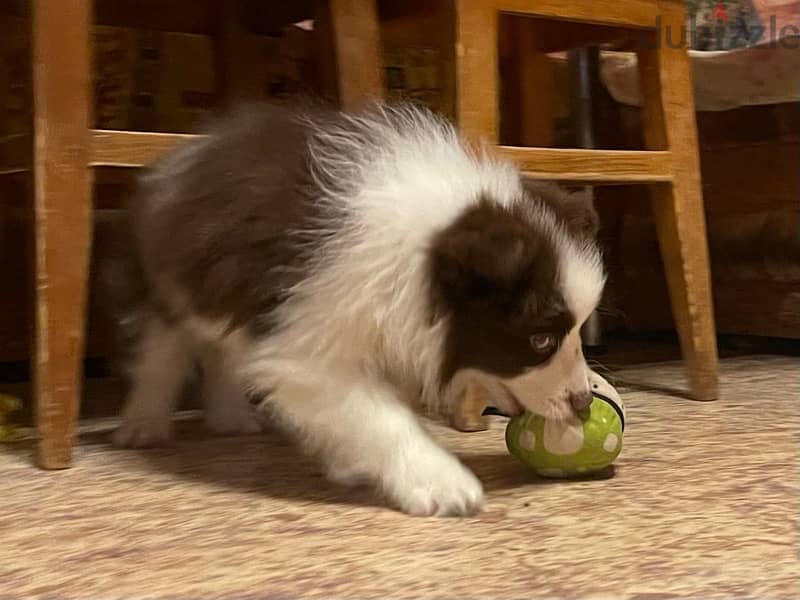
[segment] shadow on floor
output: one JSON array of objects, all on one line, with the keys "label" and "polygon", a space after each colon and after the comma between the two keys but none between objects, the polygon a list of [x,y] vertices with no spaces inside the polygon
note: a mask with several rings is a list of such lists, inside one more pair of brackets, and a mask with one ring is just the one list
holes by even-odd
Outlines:
[{"label": "shadow on floor", "polygon": [[[236,491],[272,499],[280,499],[319,504],[366,506],[385,506],[385,502],[370,488],[347,488],[327,481],[318,461],[303,454],[293,442],[276,429],[263,434],[237,437],[212,437],[205,434],[199,422],[179,422],[174,445],[167,448],[135,450],[117,450],[108,445],[108,452],[125,452],[135,454],[142,468],[199,484],[214,488],[232,488]],[[458,456],[466,466],[471,469],[482,482],[487,493],[533,485],[569,485],[570,481],[539,478],[529,469],[507,453],[492,452],[483,454],[466,454]],[[94,444],[108,444],[109,433],[97,433],[84,440]],[[588,477],[592,479],[605,479],[613,476],[613,471],[607,471]]]}]

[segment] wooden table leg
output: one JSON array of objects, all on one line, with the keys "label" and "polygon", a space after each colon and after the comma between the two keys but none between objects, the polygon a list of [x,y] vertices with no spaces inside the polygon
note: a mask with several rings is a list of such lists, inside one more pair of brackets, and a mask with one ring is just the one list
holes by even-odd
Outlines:
[{"label": "wooden table leg", "polygon": [[36,301],[35,314],[35,349],[32,360],[39,440],[38,465],[50,469],[69,467],[81,388],[88,268],[91,228],[91,177],[88,161],[90,83],[89,28],[91,14],[89,0],[33,0],[34,184]]},{"label": "wooden table leg", "polygon": [[662,17],[661,30],[649,40],[644,40],[638,52],[643,111],[644,133],[648,149],[658,150],[669,149],[674,157],[675,177],[673,183],[652,185],[651,195],[660,245],[675,319],[692,394],[697,400],[714,400],[718,391],[718,363],[706,228],[701,183],[692,81],[686,48],[678,45],[680,32],[684,26],[683,3],[663,0],[660,4]]}]

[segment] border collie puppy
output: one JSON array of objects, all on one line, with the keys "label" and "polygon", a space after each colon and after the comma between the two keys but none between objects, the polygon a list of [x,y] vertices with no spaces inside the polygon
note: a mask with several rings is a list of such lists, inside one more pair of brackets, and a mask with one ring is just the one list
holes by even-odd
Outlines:
[{"label": "border collie puppy", "polygon": [[262,408],[277,416],[324,465],[331,480],[347,484],[372,483],[395,506],[414,515],[464,515],[480,510],[483,494],[479,480],[425,431],[411,409],[418,404],[442,415],[458,400],[468,380],[477,378],[492,391],[497,408],[512,415],[525,408],[553,419],[565,418],[592,401],[578,330],[597,305],[605,281],[600,256],[593,240],[594,218],[585,200],[547,184],[524,184],[516,167],[465,145],[450,125],[427,112],[408,106],[377,106],[353,115],[317,109],[304,112],[275,107],[246,110],[219,123],[209,136],[184,146],[144,175],[132,208],[127,268],[119,262],[108,272],[117,294],[118,324],[125,337],[131,390],[114,443],[126,447],[157,445],[171,436],[171,415],[184,383],[201,364],[207,425],[218,433],[254,432],[259,428],[247,394],[263,397]]}]

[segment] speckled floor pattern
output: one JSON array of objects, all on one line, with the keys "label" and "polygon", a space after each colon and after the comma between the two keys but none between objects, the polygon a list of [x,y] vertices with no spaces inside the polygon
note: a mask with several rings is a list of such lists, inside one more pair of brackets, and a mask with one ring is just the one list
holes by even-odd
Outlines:
[{"label": "speckled floor pattern", "polygon": [[[553,483],[537,480],[505,452],[500,418],[487,433],[461,434],[434,427],[437,435],[479,474],[488,491],[485,512],[471,519],[413,519],[376,505],[368,494],[350,492],[324,483],[316,468],[276,434],[236,439],[182,438],[172,450],[116,451],[97,441],[85,441],[78,450],[75,468],[51,474],[33,469],[23,449],[0,448],[0,598],[474,598],[798,598],[798,452],[800,376],[796,358],[754,357],[723,362],[723,396],[717,403],[693,403],[669,393],[683,381],[679,364],[664,364],[628,370],[620,374],[629,414],[624,448],[613,479]],[[631,381],[648,382],[656,391],[632,391]]]}]

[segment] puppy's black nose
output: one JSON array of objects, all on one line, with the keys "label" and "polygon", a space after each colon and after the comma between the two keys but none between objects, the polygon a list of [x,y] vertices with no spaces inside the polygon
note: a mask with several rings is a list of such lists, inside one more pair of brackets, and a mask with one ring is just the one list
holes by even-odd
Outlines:
[{"label": "puppy's black nose", "polygon": [[592,395],[591,391],[586,391],[584,392],[576,392],[570,393],[569,397],[569,401],[571,405],[575,411],[580,411],[585,409],[589,407],[592,401]]}]

